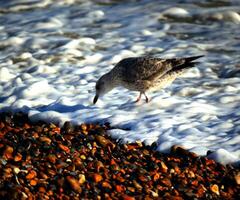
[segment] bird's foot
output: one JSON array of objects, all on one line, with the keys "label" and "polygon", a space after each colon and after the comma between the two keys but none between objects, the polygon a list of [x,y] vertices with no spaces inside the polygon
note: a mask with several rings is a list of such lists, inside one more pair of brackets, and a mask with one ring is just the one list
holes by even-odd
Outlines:
[{"label": "bird's foot", "polygon": [[147,98],[146,94],[141,92],[139,96],[135,102],[136,103],[138,103],[141,99],[142,93],[145,97],[146,104],[147,103],[150,101],[148,97]]},{"label": "bird's foot", "polygon": [[140,101],[140,98],[136,98],[138,99],[134,102],[137,103]]},{"label": "bird's foot", "polygon": [[148,102],[149,104],[149,100],[147,96],[145,100],[147,104]]},{"label": "bird's foot", "polygon": [[140,93],[140,94],[135,102],[136,103],[138,103],[140,101],[142,93]]},{"label": "bird's foot", "polygon": [[148,103],[149,102],[149,98],[147,97],[145,93],[142,94],[144,94],[146,103]]}]

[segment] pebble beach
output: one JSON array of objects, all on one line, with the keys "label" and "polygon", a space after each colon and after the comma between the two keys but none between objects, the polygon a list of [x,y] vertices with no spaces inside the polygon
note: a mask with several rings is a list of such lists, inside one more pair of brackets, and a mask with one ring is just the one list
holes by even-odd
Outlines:
[{"label": "pebble beach", "polygon": [[[238,0],[224,1],[153,1],[149,0],[133,1],[98,0],[94,1],[70,0],[15,0],[1,2],[0,9],[0,171],[0,199],[77,199],[81,198],[96,199],[208,199],[239,199],[240,127],[240,61],[239,50],[240,5]],[[121,59],[138,56],[151,56],[165,58],[185,57],[203,55],[196,67],[190,69],[170,86],[165,89],[149,93],[150,103],[143,102],[135,103],[138,93],[121,87],[116,88],[98,100],[97,104],[93,105],[96,81],[104,74],[113,68]]]},{"label": "pebble beach", "polygon": [[26,115],[19,113],[13,115],[10,113],[3,113],[0,118],[0,130],[1,134],[0,153],[1,158],[0,167],[0,199],[121,199],[125,200],[144,199],[239,199],[240,183],[240,169],[230,165],[224,166],[212,160],[205,157],[201,157],[178,146],[172,146],[170,154],[163,154],[154,150],[154,145],[150,146],[146,146],[140,142],[128,144],[120,144],[105,134],[110,128],[108,123],[103,126],[92,124],[82,124],[78,126],[74,126],[67,121],[62,128],[53,124],[49,124],[41,122],[35,124],[31,123]]}]

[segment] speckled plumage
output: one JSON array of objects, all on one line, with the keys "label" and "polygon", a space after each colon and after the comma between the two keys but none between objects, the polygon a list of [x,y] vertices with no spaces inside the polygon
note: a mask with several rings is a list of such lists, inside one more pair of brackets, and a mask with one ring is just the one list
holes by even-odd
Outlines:
[{"label": "speckled plumage", "polygon": [[148,98],[144,93],[149,90],[159,89],[164,87],[172,82],[188,68],[193,67],[195,63],[193,61],[203,56],[193,56],[195,57],[180,58],[166,59],[147,57],[134,57],[126,58],[120,61],[111,71],[104,75],[97,81],[96,86],[96,95],[94,99],[95,104],[99,96],[106,93],[115,87],[122,86],[130,90],[139,91],[140,95],[137,101],[140,100],[141,94],[144,94],[146,98],[146,102],[148,102]]}]

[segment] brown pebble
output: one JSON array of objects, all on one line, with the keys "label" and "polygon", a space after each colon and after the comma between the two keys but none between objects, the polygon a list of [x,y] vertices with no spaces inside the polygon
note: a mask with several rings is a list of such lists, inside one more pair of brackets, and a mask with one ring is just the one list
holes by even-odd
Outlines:
[{"label": "brown pebble", "polygon": [[103,182],[102,183],[102,187],[111,189],[112,188],[111,184],[105,181]]},{"label": "brown pebble", "polygon": [[56,155],[52,154],[49,154],[46,159],[50,162],[54,164],[54,162],[55,164],[57,159]]},{"label": "brown pebble", "polygon": [[80,184],[77,179],[74,178],[70,176],[68,176],[66,177],[67,181],[72,189],[76,192],[81,193],[82,191]]},{"label": "brown pebble", "polygon": [[178,145],[174,145],[173,147],[172,145],[171,152],[173,154],[184,156],[189,156],[190,152],[183,147]]},{"label": "brown pebble", "polygon": [[60,149],[66,152],[66,153],[70,153],[70,149],[66,146],[60,143],[58,145]]},{"label": "brown pebble", "polygon": [[30,185],[32,186],[36,186],[37,184],[37,180],[33,179],[31,180],[30,181]]},{"label": "brown pebble", "polygon": [[37,175],[36,171],[32,170],[27,174],[26,179],[28,179],[29,180],[35,178]]},{"label": "brown pebble", "polygon": [[134,187],[138,189],[138,190],[142,190],[142,186],[135,180],[133,180],[133,183]]},{"label": "brown pebble", "polygon": [[81,124],[80,127],[82,131],[87,131],[87,125],[85,124]]},{"label": "brown pebble", "polygon": [[48,179],[49,178],[45,173],[41,171],[39,174],[40,174],[40,178],[44,179]]},{"label": "brown pebble", "polygon": [[95,167],[98,172],[100,171],[100,169],[104,168],[104,166],[102,162],[101,161],[97,161],[96,163],[95,161]]},{"label": "brown pebble", "polygon": [[62,129],[63,133],[66,134],[72,134],[74,130],[74,127],[72,123],[68,121],[66,121],[63,126]]},{"label": "brown pebble", "polygon": [[8,174],[10,174],[12,172],[12,168],[8,167],[10,168],[4,168],[4,172]]},{"label": "brown pebble", "polygon": [[37,132],[33,132],[32,135],[32,137],[36,139],[39,138],[39,134]]},{"label": "brown pebble", "polygon": [[102,145],[101,146],[105,147],[109,146],[113,148],[115,147],[115,144],[114,144],[108,139],[102,136],[98,135],[95,136],[95,137],[98,143]]},{"label": "brown pebble", "polygon": [[174,170],[176,174],[180,174],[181,172],[180,168],[177,166],[176,167],[175,165]]},{"label": "brown pebble", "polygon": [[188,173],[188,177],[193,178],[195,178],[195,175],[193,171],[189,171]]},{"label": "brown pebble", "polygon": [[160,163],[160,171],[164,173],[167,173],[168,169],[168,168],[164,162],[162,160]]},{"label": "brown pebble", "polygon": [[51,139],[47,137],[43,136],[42,136],[38,139],[42,142],[44,142],[48,144],[49,146],[51,143]]},{"label": "brown pebble", "polygon": [[127,191],[128,190],[133,193],[135,192],[135,188],[133,187],[127,187]]},{"label": "brown pebble", "polygon": [[134,144],[130,144],[126,145],[126,149],[130,151],[130,150],[134,150],[138,148],[139,148],[141,147],[137,144],[133,143]]},{"label": "brown pebble", "polygon": [[219,189],[218,185],[214,184],[215,185],[210,185],[210,190],[214,193],[218,195],[221,193],[219,193]]},{"label": "brown pebble", "polygon": [[160,173],[155,173],[153,177],[153,180],[156,181],[160,178]]},{"label": "brown pebble", "polygon": [[41,187],[38,188],[38,191],[42,193],[45,193],[46,191],[46,189],[45,188],[41,186]]},{"label": "brown pebble", "polygon": [[22,159],[22,155],[19,153],[17,153],[14,157],[14,161],[17,162],[21,161]]},{"label": "brown pebble", "polygon": [[205,165],[209,166],[210,165],[215,165],[217,163],[213,160],[205,158]]},{"label": "brown pebble", "polygon": [[5,126],[6,125],[2,122],[0,122],[0,129],[3,129]]},{"label": "brown pebble", "polygon": [[81,184],[85,183],[86,179],[84,174],[79,174],[79,183]]},{"label": "brown pebble", "polygon": [[47,195],[49,196],[53,196],[54,192],[52,190],[48,190]]},{"label": "brown pebble", "polygon": [[150,193],[152,197],[157,198],[159,196],[157,192],[151,190],[147,191]]},{"label": "brown pebble", "polygon": [[4,156],[7,160],[12,158],[12,154],[14,150],[13,149],[11,146],[6,146],[4,153]]},{"label": "brown pebble", "polygon": [[204,193],[208,190],[201,184],[200,184],[197,189],[197,191],[196,196],[200,198],[203,197]]},{"label": "brown pebble", "polygon": [[137,177],[139,178],[138,179],[142,181],[143,182],[148,182],[149,180],[146,176],[142,175],[141,175]]},{"label": "brown pebble", "polygon": [[160,183],[166,186],[171,187],[172,185],[171,180],[169,178],[165,178],[161,180],[160,179]]},{"label": "brown pebble", "polygon": [[99,182],[103,180],[101,179],[103,179],[101,175],[97,173],[96,173],[92,175],[94,182],[98,183]]},{"label": "brown pebble", "polygon": [[189,152],[188,156],[193,159],[196,158],[200,157],[195,153],[193,152]]},{"label": "brown pebble", "polygon": [[240,185],[240,172],[238,172],[234,177],[237,184]]},{"label": "brown pebble", "polygon": [[77,157],[78,158],[74,158],[73,163],[74,163],[76,167],[82,167],[82,163],[83,165],[81,158]]},{"label": "brown pebble", "polygon": [[134,197],[124,194],[122,197],[123,200],[135,200],[135,197]]},{"label": "brown pebble", "polygon": [[197,185],[199,184],[197,180],[193,180],[191,183],[191,185],[195,186],[199,186]]},{"label": "brown pebble", "polygon": [[30,129],[31,127],[29,124],[25,123],[23,127],[25,128],[23,129]]},{"label": "brown pebble", "polygon": [[47,169],[48,175],[53,176],[57,175],[56,174],[56,171],[52,169]]},{"label": "brown pebble", "polygon": [[120,185],[116,185],[115,188],[118,193],[122,193],[125,189],[124,190],[124,186]]},{"label": "brown pebble", "polygon": [[61,161],[59,163],[55,165],[57,169],[59,169],[66,168],[68,165],[68,163]]}]

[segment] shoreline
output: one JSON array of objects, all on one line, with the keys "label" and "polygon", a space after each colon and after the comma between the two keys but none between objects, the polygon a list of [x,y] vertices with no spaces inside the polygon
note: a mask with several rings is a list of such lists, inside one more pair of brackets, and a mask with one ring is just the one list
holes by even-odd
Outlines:
[{"label": "shoreline", "polygon": [[110,129],[109,125],[83,124],[78,126],[74,126],[67,121],[62,128],[53,124],[49,124],[42,122],[34,123],[30,122],[26,114],[20,113],[11,114],[9,113],[0,113],[0,167],[1,171],[0,182],[0,197],[6,199],[76,199],[80,198],[99,199],[144,199],[191,199],[195,198],[202,199],[238,199],[240,192],[240,167],[229,165],[224,166],[216,162],[205,157],[200,157],[178,146],[173,146],[170,154],[164,154],[153,150],[153,146],[146,146],[140,142],[128,144],[120,144],[106,135],[106,131]]}]

